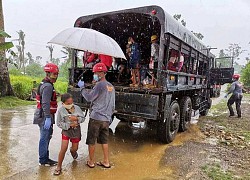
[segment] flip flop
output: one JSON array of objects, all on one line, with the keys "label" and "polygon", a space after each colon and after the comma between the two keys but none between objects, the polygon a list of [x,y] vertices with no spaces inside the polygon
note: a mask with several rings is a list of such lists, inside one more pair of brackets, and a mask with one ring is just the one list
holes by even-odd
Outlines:
[{"label": "flip flop", "polygon": [[102,167],[105,168],[111,168],[110,164],[109,166],[104,165],[101,161],[96,163],[97,165]]},{"label": "flip flop", "polygon": [[59,169],[55,169],[53,175],[58,176],[62,173],[62,169],[57,170]]},{"label": "flip flop", "polygon": [[78,157],[78,153],[76,151],[74,156],[73,154],[72,156],[75,161]]},{"label": "flip flop", "polygon": [[87,161],[86,164],[89,168],[94,168],[96,166],[94,165],[91,166],[89,163],[89,161]]}]

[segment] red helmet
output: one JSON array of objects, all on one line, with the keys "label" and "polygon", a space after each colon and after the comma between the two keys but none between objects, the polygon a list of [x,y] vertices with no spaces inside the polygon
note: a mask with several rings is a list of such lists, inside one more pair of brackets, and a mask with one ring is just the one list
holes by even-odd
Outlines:
[{"label": "red helmet", "polygon": [[107,72],[108,71],[106,65],[103,63],[96,63],[98,64],[94,65],[93,70],[94,74],[96,72]]},{"label": "red helmet", "polygon": [[49,63],[44,66],[44,71],[46,72],[55,73],[59,73],[59,69],[57,65],[52,63]]},{"label": "red helmet", "polygon": [[240,77],[240,75],[239,74],[235,74],[231,77],[234,79],[239,79]]}]

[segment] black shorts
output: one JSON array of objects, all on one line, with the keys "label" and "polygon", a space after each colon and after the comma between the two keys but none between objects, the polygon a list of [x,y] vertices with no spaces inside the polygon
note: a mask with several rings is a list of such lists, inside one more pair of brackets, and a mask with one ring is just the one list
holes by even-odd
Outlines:
[{"label": "black shorts", "polygon": [[91,119],[89,120],[88,129],[86,143],[86,144],[91,145],[95,145],[96,141],[97,141],[98,144],[106,144],[108,143],[109,129],[109,122],[107,121],[103,121]]}]

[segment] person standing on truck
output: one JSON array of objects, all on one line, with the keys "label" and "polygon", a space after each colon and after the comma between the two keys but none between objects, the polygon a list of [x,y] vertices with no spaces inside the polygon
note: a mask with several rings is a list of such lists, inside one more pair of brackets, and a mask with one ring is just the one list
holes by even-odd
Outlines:
[{"label": "person standing on truck", "polygon": [[151,85],[152,83],[152,85],[156,85],[155,76],[156,78],[156,73],[153,71],[158,68],[159,51],[159,44],[157,43],[158,39],[157,35],[152,35],[151,38],[151,55],[150,64],[152,65],[150,65],[153,70],[152,77]]},{"label": "person standing on truck", "polygon": [[49,149],[48,151],[50,140],[52,137],[53,129],[53,125],[55,122],[55,114],[57,110],[57,97],[56,92],[53,85],[56,81],[58,77],[59,71],[59,70],[58,66],[52,63],[49,63],[44,66],[44,70],[46,74],[46,76],[42,81],[39,86],[37,92],[36,101],[37,99],[37,108],[34,115],[34,119],[33,124],[38,124],[40,131],[39,152],[39,165],[46,166],[53,166],[57,164],[57,162],[49,158]]},{"label": "person standing on truck", "polygon": [[129,37],[128,40],[127,51],[126,51],[128,55],[130,60],[129,63],[130,63],[130,67],[132,74],[132,86],[136,87],[137,86],[139,85],[140,81],[140,77],[139,64],[141,56],[140,57],[140,52],[138,43],[136,43],[132,37]]},{"label": "person standing on truck", "polygon": [[112,120],[112,116],[115,109],[115,90],[112,84],[107,81],[105,77],[107,70],[106,65],[102,63],[98,63],[93,67],[93,71],[94,75],[93,78],[96,83],[91,92],[84,88],[84,81],[79,80],[78,85],[80,88],[82,96],[87,100],[85,101],[91,102],[90,109],[90,120],[89,120],[87,136],[86,143],[88,145],[89,153],[89,159],[87,162],[87,166],[91,168],[95,168],[95,161],[94,156],[96,139],[98,143],[102,145],[104,157],[103,161],[98,162],[97,165],[101,166],[105,168],[110,168],[108,148],[109,125]]},{"label": "person standing on truck", "polygon": [[230,113],[229,117],[233,117],[235,115],[233,110],[232,106],[235,102],[236,106],[236,110],[237,112],[238,118],[241,118],[241,102],[243,95],[242,90],[242,86],[243,86],[239,81],[240,75],[238,74],[234,74],[233,77],[233,83],[232,83],[230,88],[228,92],[225,96],[225,99],[231,93],[232,93],[231,97],[228,100],[227,105]]}]

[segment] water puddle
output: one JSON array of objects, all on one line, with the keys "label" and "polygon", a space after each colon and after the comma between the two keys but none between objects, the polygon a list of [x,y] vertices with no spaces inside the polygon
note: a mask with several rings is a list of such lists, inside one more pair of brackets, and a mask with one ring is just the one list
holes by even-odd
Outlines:
[{"label": "water puddle", "polygon": [[[99,167],[90,170],[85,164],[88,154],[88,150],[85,144],[86,135],[88,119],[82,124],[82,140],[79,147],[79,160],[73,161],[68,150],[63,165],[63,173],[60,177],[60,179],[133,179],[167,179],[175,179],[174,173],[176,167],[163,166],[160,161],[165,154],[167,148],[173,146],[179,146],[188,141],[193,140],[197,141],[201,140],[203,136],[197,125],[191,125],[190,129],[183,133],[178,133],[174,141],[167,145],[160,143],[157,138],[155,129],[145,128],[144,129],[130,128],[128,124],[115,119],[110,127],[112,130],[109,138],[110,156],[111,163],[113,167],[109,170],[105,170]],[[1,138],[0,143],[0,149],[3,154],[0,158],[0,177],[10,177],[10,179],[54,179],[52,175],[54,168],[38,167],[38,152],[39,130],[37,126],[32,124],[34,105],[13,110],[0,111],[0,134]],[[52,159],[57,159],[58,153],[60,149],[61,137],[61,131],[58,127],[54,126],[54,132],[50,147],[50,155]],[[98,144],[96,152],[96,161],[102,160],[102,150]]]}]

